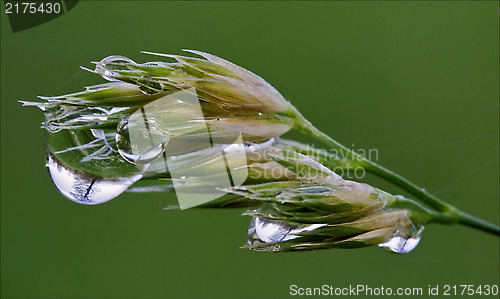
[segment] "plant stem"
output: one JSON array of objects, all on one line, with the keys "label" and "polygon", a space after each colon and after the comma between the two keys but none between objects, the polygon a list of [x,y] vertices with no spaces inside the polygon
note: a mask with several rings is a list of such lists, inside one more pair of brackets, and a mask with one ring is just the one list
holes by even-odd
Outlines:
[{"label": "plant stem", "polygon": [[474,228],[496,235],[500,235],[500,227],[468,214],[458,210],[459,214],[458,223]]},{"label": "plant stem", "polygon": [[295,121],[294,128],[303,133],[316,139],[333,148],[343,152],[345,157],[351,160],[355,165],[360,166],[372,173],[377,175],[398,186],[414,195],[423,203],[436,210],[441,215],[438,217],[434,217],[434,222],[447,223],[447,224],[458,223],[500,236],[500,227],[470,215],[439,199],[422,188],[396,173],[368,159],[349,149],[322,132],[313,125],[292,106],[290,113],[294,117]]}]

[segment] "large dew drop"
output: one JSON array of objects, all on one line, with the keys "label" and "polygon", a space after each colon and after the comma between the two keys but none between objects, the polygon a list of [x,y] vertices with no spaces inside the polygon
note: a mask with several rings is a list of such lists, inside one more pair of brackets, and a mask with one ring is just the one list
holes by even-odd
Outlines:
[{"label": "large dew drop", "polygon": [[165,147],[169,139],[167,133],[155,127],[154,122],[149,122],[146,116],[142,117],[141,109],[129,117],[122,119],[117,128],[116,143],[119,154],[126,160],[131,163],[142,165],[150,163],[161,157],[165,151]]},{"label": "large dew drop", "polygon": [[283,241],[294,239],[298,237],[296,234],[303,231],[310,231],[323,226],[326,224],[315,224],[302,226],[300,227],[292,226],[282,221],[276,221],[255,217],[252,222],[254,226],[255,232],[258,237],[262,242],[267,243]]},{"label": "large dew drop", "polygon": [[407,253],[411,251],[416,248],[420,240],[420,235],[423,230],[423,226],[413,235],[409,235],[408,233],[404,233],[397,231],[391,239],[386,242],[378,245],[381,247],[389,251],[397,253]]},{"label": "large dew drop", "polygon": [[111,81],[120,81],[117,79],[115,79],[120,77],[119,73],[115,71],[126,71],[130,70],[125,66],[128,64],[135,64],[134,61],[126,57],[117,55],[112,55],[114,56],[109,56],[96,63],[96,67],[94,72],[100,75],[105,79]]},{"label": "large dew drop", "polygon": [[142,174],[137,174],[130,177],[125,177],[113,180],[109,180],[78,172],[69,168],[57,161],[53,155],[49,155],[47,165],[54,183],[61,193],[71,200],[80,204],[93,205],[106,202],[116,197],[122,193],[134,183],[142,177]]}]

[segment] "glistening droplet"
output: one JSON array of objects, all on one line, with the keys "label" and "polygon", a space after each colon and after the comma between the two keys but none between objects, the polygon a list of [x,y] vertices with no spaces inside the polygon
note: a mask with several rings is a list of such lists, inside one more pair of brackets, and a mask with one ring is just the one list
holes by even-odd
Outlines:
[{"label": "glistening droplet", "polygon": [[163,155],[167,143],[169,139],[167,133],[157,128],[153,121],[148,120],[147,114],[141,113],[142,108],[130,116],[121,120],[117,129],[116,140],[116,144],[119,154],[128,162],[140,165],[151,163]]},{"label": "glistening droplet", "polygon": [[411,234],[407,232],[402,232],[398,230],[391,239],[386,242],[378,245],[381,247],[389,251],[397,253],[407,253],[413,250],[418,244],[420,240],[420,235],[424,227],[421,227],[418,231]]},{"label": "glistening droplet", "polygon": [[142,76],[135,81],[139,88],[144,94],[153,95],[163,91],[164,87],[161,83],[150,77],[144,76]]},{"label": "glistening droplet", "polygon": [[96,63],[95,72],[99,74],[105,79],[111,81],[120,81],[115,78],[120,77],[117,71],[130,71],[126,66],[128,64],[136,64],[133,60],[123,56],[113,55],[114,56],[109,56]]},{"label": "glistening droplet", "polygon": [[93,205],[106,202],[118,196],[128,188],[135,182],[141,178],[143,174],[137,174],[130,177],[126,177],[110,180],[94,176],[76,171],[62,164],[50,153],[47,164],[54,183],[61,193],[71,200],[81,204]]},{"label": "glistening droplet", "polygon": [[298,237],[296,234],[303,231],[310,231],[325,225],[326,224],[317,224],[307,225],[299,227],[290,225],[285,222],[281,221],[277,221],[255,217],[252,223],[254,226],[255,232],[258,237],[262,242],[267,243],[283,241],[294,239]]}]

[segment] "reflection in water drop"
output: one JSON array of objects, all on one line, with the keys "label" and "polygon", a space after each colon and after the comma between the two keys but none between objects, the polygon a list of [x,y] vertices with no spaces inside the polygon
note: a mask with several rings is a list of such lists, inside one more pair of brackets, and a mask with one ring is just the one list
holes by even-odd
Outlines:
[{"label": "reflection in water drop", "polygon": [[423,226],[401,226],[397,231],[395,227],[374,228],[374,230],[365,231],[349,227],[359,223],[353,222],[338,224],[301,224],[285,221],[271,220],[254,216],[248,231],[248,239],[247,243],[244,247],[260,251],[272,251],[277,252],[284,251],[311,250],[331,248],[356,248],[374,245],[378,244],[378,246],[390,251],[398,253],[407,253],[413,250],[418,244],[420,240],[420,235],[423,230]]},{"label": "reflection in water drop", "polygon": [[418,244],[420,240],[420,235],[424,228],[425,227],[421,227],[414,235],[411,235],[406,232],[402,233],[399,229],[390,240],[386,242],[378,245],[381,247],[389,251],[397,253],[407,253],[413,250]]},{"label": "reflection in water drop", "polygon": [[136,64],[133,60],[123,56],[113,55],[114,56],[109,56],[96,63],[96,66],[94,72],[101,75],[105,79],[111,81],[119,81],[116,77],[120,77],[119,73],[114,71],[126,71],[130,70],[124,65],[129,64]]},{"label": "reflection in water drop", "polygon": [[117,128],[116,140],[116,144],[119,154],[126,160],[131,163],[142,165],[150,163],[162,156],[169,139],[165,131],[158,129],[153,122],[148,120],[146,114],[142,111],[141,116],[134,112],[130,117],[122,119]]},{"label": "reflection in water drop", "polygon": [[264,219],[256,218],[255,221],[255,231],[260,240],[267,243],[272,242],[283,241],[295,238],[295,236],[288,235],[294,227],[292,227],[283,222],[277,222]]},{"label": "reflection in water drop", "polygon": [[266,243],[285,241],[297,238],[297,233],[305,231],[310,231],[323,226],[326,224],[316,224],[301,226],[302,227],[293,226],[282,221],[275,221],[266,219],[262,219],[258,217],[254,217],[252,223],[253,227],[251,227],[249,231],[255,229],[256,234],[260,240]]},{"label": "reflection in water drop", "polygon": [[91,205],[103,203],[109,201],[122,193],[135,182],[141,178],[143,174],[137,174],[133,176],[120,178],[113,180],[105,179],[78,172],[69,168],[57,161],[53,155],[49,155],[47,165],[54,183],[61,193],[71,200],[77,203]]},{"label": "reflection in water drop", "polygon": [[134,81],[139,85],[139,89],[145,94],[149,95],[153,95],[158,93],[164,90],[164,85],[152,78],[147,76],[143,76]]}]

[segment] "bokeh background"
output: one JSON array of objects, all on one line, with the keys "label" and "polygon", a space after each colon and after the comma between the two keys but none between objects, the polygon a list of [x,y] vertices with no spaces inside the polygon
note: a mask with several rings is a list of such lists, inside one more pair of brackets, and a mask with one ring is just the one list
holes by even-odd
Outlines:
[{"label": "bokeh background", "polygon": [[[412,253],[401,255],[391,254],[377,248],[281,254],[254,252],[239,248],[246,240],[246,231],[250,220],[241,209],[168,211],[162,208],[175,202],[175,195],[128,193],[100,206],[83,206],[65,199],[55,188],[45,167],[45,139],[40,124],[44,116],[37,108],[22,108],[18,100],[35,100],[37,95],[57,95],[81,90],[85,86],[103,82],[99,77],[78,69],[111,54],[124,55],[141,62],[157,59],[139,52],[145,50],[179,54],[183,48],[202,50],[225,58],[255,72],[272,84],[314,124],[349,147],[379,150],[379,163],[404,175],[450,203],[494,223],[499,223],[499,2],[430,2],[259,2],[81,1],[70,11],[48,23],[13,34],[3,9],[1,17],[1,298],[288,298],[291,283],[303,287],[320,287],[325,283],[339,288],[362,283],[371,287],[422,287],[466,284],[479,285],[499,284],[499,238],[461,226],[430,225],[424,232],[420,245]],[[366,177],[367,181],[394,193],[403,193],[399,189],[373,177]],[[309,140],[296,134],[288,134],[304,141]]]}]

